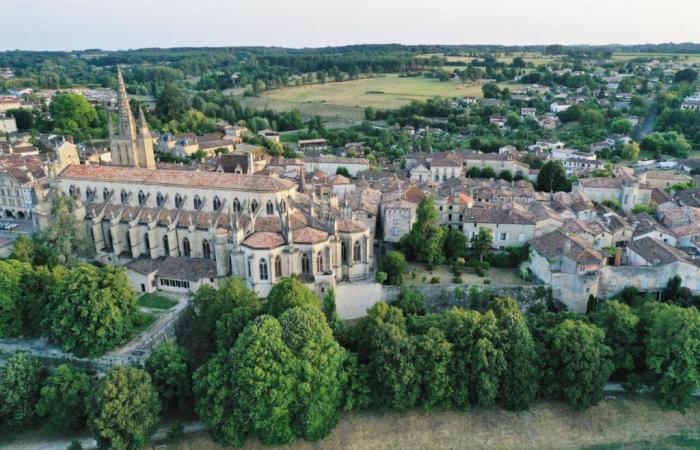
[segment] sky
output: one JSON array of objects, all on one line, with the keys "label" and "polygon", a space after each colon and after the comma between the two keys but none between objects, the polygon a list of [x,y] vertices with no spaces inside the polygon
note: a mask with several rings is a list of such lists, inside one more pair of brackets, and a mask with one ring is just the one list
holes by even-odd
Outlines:
[{"label": "sky", "polygon": [[97,48],[108,50],[150,47],[244,46],[251,45],[295,47],[314,47],[374,43],[432,44],[493,44],[516,45],[541,44],[629,44],[675,42],[700,42],[700,0],[344,0],[150,0],[0,0],[0,50],[70,50]]}]

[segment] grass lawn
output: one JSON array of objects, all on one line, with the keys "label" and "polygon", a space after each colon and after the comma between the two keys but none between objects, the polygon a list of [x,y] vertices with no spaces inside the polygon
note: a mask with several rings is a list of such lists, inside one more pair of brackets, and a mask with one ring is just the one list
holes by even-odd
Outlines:
[{"label": "grass lawn", "polygon": [[[700,405],[696,401],[685,414],[662,409],[659,404],[651,399],[618,395],[615,400],[606,400],[585,411],[575,411],[562,403],[546,402],[537,403],[529,411],[511,412],[497,408],[475,409],[464,412],[451,410],[426,413],[413,410],[405,414],[356,412],[344,414],[329,436],[315,443],[299,440],[283,448],[287,450],[360,450],[383,450],[396,449],[413,450],[468,449],[578,449],[582,448],[619,449],[698,448],[697,424],[700,420]],[[217,450],[225,448],[212,442],[208,436],[203,434],[187,438],[167,448],[177,450]],[[252,439],[242,447],[246,450],[260,450],[269,448]]]},{"label": "grass lawn", "polygon": [[137,301],[137,305],[139,306],[166,310],[171,308],[177,304],[177,301],[162,295],[154,293],[148,293],[150,294],[145,294],[139,297]]},{"label": "grass lawn", "polygon": [[135,322],[132,337],[139,334],[150,327],[158,318],[158,314],[151,313],[137,312],[138,316]]},{"label": "grass lawn", "polygon": [[481,84],[472,85],[455,82],[442,82],[435,78],[417,77],[402,77],[394,74],[385,76],[351,81],[288,87],[264,92],[258,97],[242,97],[241,101],[247,105],[259,107],[269,107],[275,109],[299,109],[302,115],[320,114],[325,117],[333,117],[341,119],[361,120],[365,107],[370,106],[381,109],[399,108],[413,100],[426,100],[436,96],[451,97],[472,96],[481,97]]}]

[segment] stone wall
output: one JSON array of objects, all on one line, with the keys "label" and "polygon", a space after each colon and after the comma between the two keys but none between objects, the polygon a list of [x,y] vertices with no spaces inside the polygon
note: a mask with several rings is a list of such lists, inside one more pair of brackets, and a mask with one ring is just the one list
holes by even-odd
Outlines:
[{"label": "stone wall", "polygon": [[[360,318],[366,315],[366,311],[379,301],[391,301],[397,298],[400,292],[400,286],[388,286],[375,283],[341,283],[336,286],[336,309],[341,318],[347,320]],[[445,284],[417,284],[412,286],[419,290],[425,297],[428,308],[433,311],[444,311],[456,306],[467,308],[470,303],[470,292],[473,288],[469,285]],[[481,285],[473,287],[480,292],[488,291],[497,296],[508,296],[514,298],[521,306],[525,310],[538,303],[546,301],[549,292],[545,286],[530,285],[524,286],[494,285]]]}]

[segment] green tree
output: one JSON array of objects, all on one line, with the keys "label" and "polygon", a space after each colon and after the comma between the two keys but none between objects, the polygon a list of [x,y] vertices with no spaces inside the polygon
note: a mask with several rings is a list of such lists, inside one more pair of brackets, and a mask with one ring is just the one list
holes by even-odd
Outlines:
[{"label": "green tree", "polygon": [[71,266],[75,265],[80,257],[86,257],[91,256],[94,250],[86,231],[84,224],[78,220],[74,213],[76,207],[75,202],[72,198],[65,196],[53,200],[50,225],[35,234],[35,245],[46,248],[57,256],[60,263]]},{"label": "green tree", "polygon": [[31,264],[34,258],[34,242],[28,237],[24,235],[20,235],[14,242],[11,258],[15,259],[19,261]]},{"label": "green tree", "polygon": [[33,270],[26,271],[22,278],[22,292],[21,296],[22,300],[18,305],[20,310],[24,336],[37,336],[46,335],[46,330],[50,325],[52,316],[52,312],[50,308],[52,295],[59,281],[69,273],[69,270],[62,266],[57,266],[52,270],[42,266],[38,266]]},{"label": "green tree", "polygon": [[550,330],[546,338],[548,344],[547,348],[549,360],[545,370],[543,384],[547,393],[555,398],[561,399],[576,409],[585,409],[597,404],[602,399],[604,386],[613,369],[613,365],[609,359],[611,352],[609,347],[604,343],[605,337],[604,331],[596,326],[580,320],[573,320],[567,319]]},{"label": "green tree", "polygon": [[183,348],[173,342],[165,342],[157,347],[149,356],[145,363],[145,369],[150,375],[162,405],[168,411],[176,408],[180,411],[186,411],[191,404],[192,397],[190,365],[186,354]]},{"label": "green tree", "polygon": [[398,251],[389,251],[382,259],[381,266],[381,270],[387,274],[389,284],[398,285],[402,284],[403,278],[408,266],[404,255]]},{"label": "green tree", "polygon": [[468,240],[462,231],[458,229],[448,230],[446,233],[443,245],[444,256],[447,261],[455,262],[459,258],[465,258],[467,254]]},{"label": "green tree", "polygon": [[629,371],[634,369],[634,358],[635,348],[637,341],[637,328],[639,319],[628,305],[612,300],[604,303],[600,310],[592,315],[592,321],[605,331],[605,343],[612,351],[611,360],[614,366],[614,371]]},{"label": "green tree", "polygon": [[415,287],[401,286],[400,292],[396,300],[391,305],[400,309],[406,316],[417,315],[422,315],[426,313],[426,303],[425,298],[421,292]]},{"label": "green tree", "polygon": [[215,440],[233,446],[241,446],[250,435],[254,435],[267,445],[289,443],[295,438],[292,424],[291,407],[294,400],[295,379],[294,375],[296,370],[294,357],[282,338],[282,328],[277,319],[268,315],[263,315],[256,318],[243,330],[232,349],[218,352],[203,366],[196,371],[194,377],[194,388],[197,399],[196,410],[199,416],[207,425]]},{"label": "green tree", "polygon": [[567,179],[564,167],[561,161],[552,160],[545,163],[542,167],[537,177],[536,188],[537,190],[547,192],[567,192],[571,190],[571,182]]},{"label": "green tree", "polygon": [[336,169],[336,174],[344,176],[348,178],[351,178],[351,176],[347,168],[343,166],[341,166]]},{"label": "green tree", "polygon": [[97,112],[94,107],[81,94],[59,93],[53,98],[50,106],[51,116],[54,124],[54,128],[64,133],[76,136],[80,138],[90,136],[89,130],[99,125]]},{"label": "green tree", "polygon": [[186,93],[172,83],[168,83],[161,92],[157,98],[155,112],[158,117],[164,122],[175,120],[179,120],[190,108],[191,103]]},{"label": "green tree", "polygon": [[472,249],[477,256],[478,256],[480,261],[483,261],[492,251],[493,241],[493,237],[491,231],[487,228],[483,227],[479,227],[479,231],[471,238]]},{"label": "green tree", "polygon": [[31,110],[26,108],[15,108],[7,111],[8,115],[9,115],[15,118],[17,129],[21,131],[28,131],[34,127],[34,116]]},{"label": "green tree", "polygon": [[673,80],[674,83],[684,82],[693,83],[698,77],[698,72],[691,68],[686,68],[676,72],[674,75]]},{"label": "green tree", "polygon": [[49,425],[52,429],[59,431],[77,431],[86,425],[87,417],[87,402],[92,392],[92,387],[89,376],[83,371],[68,364],[61,364],[56,369],[45,381],[40,393],[40,397],[36,407],[38,416],[46,418]]},{"label": "green tree", "polygon": [[0,260],[0,337],[14,337],[19,336],[22,332],[23,327],[22,318],[22,310],[21,306],[23,290],[22,282],[32,270],[31,266],[26,263],[10,259],[12,260]]},{"label": "green tree", "polygon": [[215,340],[219,349],[228,349],[232,347],[238,335],[252,319],[261,313],[261,303],[256,294],[247,288],[243,280],[236,277],[229,277],[220,281],[218,288],[207,285],[203,285],[195,294],[193,303],[203,332],[211,340]]},{"label": "green tree", "polygon": [[282,327],[282,338],[297,360],[295,378],[295,399],[291,406],[292,424],[296,435],[310,441],[316,441],[327,435],[338,421],[338,413],[341,403],[345,381],[339,374],[342,374],[346,353],[335,340],[331,329],[327,324],[323,313],[314,307],[305,306],[290,309],[280,316],[279,320]]},{"label": "green tree", "polygon": [[329,289],[324,296],[322,308],[323,312],[335,338],[341,342],[343,342],[345,338],[346,330],[345,324],[336,312],[336,299],[334,289]]},{"label": "green tree", "polygon": [[420,396],[419,403],[424,410],[428,411],[434,408],[446,408],[451,405],[452,397],[452,380],[449,375],[453,357],[452,344],[448,342],[444,333],[438,329],[431,326],[425,334],[418,337],[416,343],[416,370],[420,379]]},{"label": "green tree", "polygon": [[685,308],[675,305],[650,303],[642,308],[646,323],[644,343],[646,350],[646,363],[654,378],[656,391],[664,406],[682,411],[688,408],[692,403],[692,395],[700,386],[700,375],[698,362],[700,358],[700,313],[694,308]]},{"label": "green tree", "polygon": [[100,447],[118,450],[134,450],[143,449],[149,441],[159,421],[160,406],[157,393],[147,372],[136,368],[121,366],[114,366],[104,378],[97,384],[90,411],[90,420],[91,428]]},{"label": "green tree", "polygon": [[536,363],[536,350],[534,341],[523,314],[516,302],[510,298],[497,298],[493,307],[497,318],[499,332],[497,347],[503,352],[507,373],[502,379],[499,395],[500,402],[509,410],[526,410],[534,402],[539,386],[538,373]]},{"label": "green tree", "polygon": [[610,124],[610,131],[614,133],[623,134],[628,134],[631,130],[632,126],[629,120],[623,118],[614,120]]},{"label": "green tree", "polygon": [[39,360],[22,351],[11,356],[0,369],[0,423],[3,429],[15,429],[31,424],[35,416],[35,406],[39,398],[41,386],[45,374],[44,369]]},{"label": "green tree", "polygon": [[80,356],[99,356],[123,341],[131,332],[136,315],[136,295],[131,287],[123,269],[108,265],[99,269],[92,265],[84,264],[72,270],[58,282],[51,299],[52,314],[50,327],[51,337],[62,346],[63,350],[72,352]]},{"label": "green tree", "polygon": [[432,266],[442,263],[444,259],[443,251],[443,244],[445,237],[445,229],[439,226],[439,220],[432,196],[426,196],[421,201],[417,208],[416,221],[413,225],[411,231],[401,238],[400,245],[404,253],[409,259],[413,259],[420,262],[426,262],[428,266]]},{"label": "green tree", "polygon": [[265,304],[265,312],[273,316],[278,317],[287,310],[299,306],[308,306],[320,308],[321,304],[319,298],[299,281],[295,278],[285,278],[274,285],[267,297]]}]

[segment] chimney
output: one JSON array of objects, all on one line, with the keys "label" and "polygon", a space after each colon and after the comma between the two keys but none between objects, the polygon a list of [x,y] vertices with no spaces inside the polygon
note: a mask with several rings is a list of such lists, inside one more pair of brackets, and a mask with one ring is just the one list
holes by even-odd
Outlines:
[{"label": "chimney", "polygon": [[622,255],[621,248],[617,247],[615,252],[614,259],[614,264],[617,268],[618,267],[621,265],[621,259]]}]

